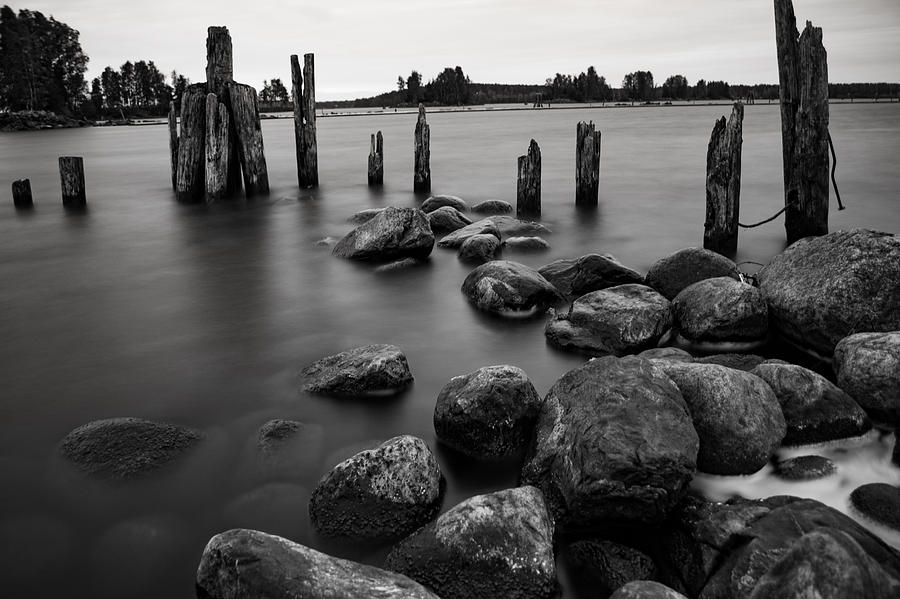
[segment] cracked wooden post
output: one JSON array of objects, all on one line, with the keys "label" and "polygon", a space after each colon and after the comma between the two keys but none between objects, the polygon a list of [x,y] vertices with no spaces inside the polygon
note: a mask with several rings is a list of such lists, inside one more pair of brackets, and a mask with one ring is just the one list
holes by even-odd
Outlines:
[{"label": "cracked wooden post", "polygon": [[531,139],[527,154],[518,158],[517,197],[516,212],[518,218],[529,217],[540,217],[541,213],[541,155],[539,146],[535,140]]},{"label": "cracked wooden post", "polygon": [[206,117],[206,84],[191,84],[184,92],[182,98],[180,135],[178,141],[178,148],[176,174],[176,196],[179,202],[201,202],[205,197],[205,139]]},{"label": "cracked wooden post", "polygon": [[294,120],[298,184],[302,188],[318,187],[317,143],[316,130],[315,99],[314,54],[309,53],[304,55],[304,66],[301,72],[298,55],[291,55],[291,62]]},{"label": "cracked wooden post", "polygon": [[383,140],[382,133],[379,129],[378,133],[371,135],[370,152],[368,159],[368,185],[383,185]]},{"label": "cracked wooden post", "polygon": [[230,104],[230,110],[234,128],[237,136],[238,155],[242,169],[245,191],[247,197],[269,193],[269,183],[258,106],[257,92],[252,86],[232,82],[227,85],[227,92]]},{"label": "cracked wooden post", "polygon": [[430,128],[426,121],[426,114],[424,105],[421,102],[418,107],[418,116],[415,129],[414,142],[414,151],[415,155],[414,168],[414,192],[431,192],[430,151]]},{"label": "cracked wooden post", "polygon": [[592,120],[590,123],[578,122],[576,132],[576,183],[575,202],[577,206],[596,206],[598,203],[601,133],[595,130]]},{"label": "cracked wooden post", "polygon": [[814,27],[808,20],[802,34],[798,34],[792,0],[774,0],[777,54],[778,58],[785,200],[785,226],[788,243],[813,235],[825,235],[828,231],[828,203],[829,191],[828,168],[829,111],[828,106],[827,57],[822,41],[822,29]]},{"label": "cracked wooden post", "polygon": [[85,183],[83,161],[83,157],[59,157],[59,165],[61,181],[62,201],[64,206],[68,208],[82,208],[86,206]]},{"label": "cracked wooden post", "polygon": [[12,184],[12,194],[14,206],[17,208],[29,208],[33,207],[33,201],[30,180],[26,178],[14,181]]},{"label": "cracked wooden post", "polygon": [[[233,122],[233,116],[230,111],[230,104],[227,97],[227,85],[233,82],[233,46],[231,37],[227,27],[210,26],[208,30],[207,41],[207,63],[206,67],[207,83],[207,92],[216,94],[220,102],[224,102],[229,113],[229,120]],[[224,196],[231,196],[237,194],[242,188],[240,160],[238,153],[238,142],[235,130],[230,125],[227,149],[228,174]]]},{"label": "cracked wooden post", "polygon": [[170,104],[168,119],[170,154],[170,160],[172,175],[172,185],[173,191],[177,191],[177,175],[178,153],[178,130],[176,110],[174,100]]},{"label": "cracked wooden post", "polygon": [[209,93],[206,97],[206,132],[205,155],[205,176],[206,198],[207,202],[218,201],[227,195],[228,174],[229,118],[226,106],[218,100],[217,94]]},{"label": "cracked wooden post", "polygon": [[737,101],[727,122],[724,116],[715,123],[708,146],[706,184],[706,219],[704,225],[704,248],[732,258],[737,251],[740,191],[741,183],[742,124],[744,113],[744,106]]}]

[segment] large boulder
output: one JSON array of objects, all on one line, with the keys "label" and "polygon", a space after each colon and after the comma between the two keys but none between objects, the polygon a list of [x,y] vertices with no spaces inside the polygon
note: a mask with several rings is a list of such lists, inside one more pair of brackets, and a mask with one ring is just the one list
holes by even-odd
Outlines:
[{"label": "large boulder", "polygon": [[481,368],[474,372],[452,378],[439,394],[434,411],[434,427],[438,439],[447,445],[474,458],[498,458],[516,454],[523,450],[530,439],[540,406],[541,399],[524,371],[514,366],[501,365]]},{"label": "large boulder", "polygon": [[519,599],[539,599],[553,597],[558,590],[553,552],[553,525],[548,515],[543,496],[536,488],[527,486],[472,497],[450,509],[435,521],[398,543],[387,557],[386,568],[404,574],[434,590],[443,599],[467,599],[473,597],[505,597]]},{"label": "large boulder", "polygon": [[761,378],[772,388],[781,406],[787,426],[787,432],[783,442],[787,445],[809,444],[862,435],[872,428],[871,422],[860,406],[848,395],[822,376],[799,365],[762,363],[751,372]]},{"label": "large boulder", "polygon": [[462,291],[470,302],[478,309],[502,315],[523,316],[543,313],[549,308],[562,302],[563,298],[556,289],[534,269],[519,263],[503,260],[494,260],[481,265],[472,270],[463,282]]},{"label": "large boulder", "polygon": [[432,231],[436,234],[451,232],[463,228],[473,222],[455,208],[448,206],[444,206],[426,214]]},{"label": "large boulder", "polygon": [[880,332],[900,330],[900,236],[862,229],[848,231],[839,231],[822,236],[804,238],[791,245],[758,273],[760,288],[769,306],[770,321],[788,341],[830,359],[839,340],[859,331]]},{"label": "large boulder", "polygon": [[377,568],[330,556],[283,538],[252,530],[233,529],[212,537],[203,552],[196,579],[199,596],[210,599],[236,599],[240,598],[275,599],[286,597],[302,597],[306,599],[332,599],[337,597],[351,599],[439,599],[432,592],[405,576]]},{"label": "large boulder", "polygon": [[594,527],[609,521],[637,521],[654,523],[663,520],[684,493],[695,471],[699,441],[684,400],[674,383],[655,362],[634,357],[617,358],[609,356],[595,359],[567,373],[556,382],[545,397],[536,427],[534,447],[522,471],[522,481],[542,489],[557,525],[566,528]]},{"label": "large boulder", "polygon": [[849,394],[865,409],[876,418],[890,422],[900,423],[900,330],[883,333],[857,333],[844,338],[837,344],[834,354],[834,363],[838,385]]},{"label": "large boulder", "polygon": [[333,254],[340,257],[363,261],[385,262],[402,258],[410,258],[423,259],[429,256],[434,246],[434,236],[425,213],[418,209],[408,208],[387,207],[372,218],[354,229],[338,242],[333,249]]},{"label": "large boulder", "polygon": [[308,504],[312,525],[325,536],[378,540],[394,539],[404,536],[431,520],[440,509],[442,482],[442,475],[434,455],[424,441],[416,437],[406,435],[390,439],[374,449],[362,451],[337,465],[319,481]]},{"label": "large boulder", "polygon": [[135,418],[113,418],[102,420],[92,421],[73,430],[64,437],[59,448],[62,455],[84,472],[98,477],[112,479],[127,479],[141,476],[157,470],[178,459],[191,450],[204,437],[201,432],[187,427]]},{"label": "large boulder", "polygon": [[492,234],[475,234],[465,239],[459,247],[458,254],[458,258],[464,262],[480,264],[494,259],[500,249],[500,242],[498,237]]},{"label": "large boulder", "polygon": [[569,312],[559,314],[546,325],[545,334],[550,344],[562,349],[577,351],[593,356],[610,355],[621,355],[639,352],[656,346],[661,337],[669,330],[672,321],[669,301],[651,288],[636,284],[627,284],[587,293],[574,301]]},{"label": "large boulder", "polygon": [[339,396],[374,396],[396,394],[410,385],[414,381],[405,355],[397,346],[382,344],[374,344],[351,349],[318,360],[304,369],[301,374],[304,381],[303,390],[310,393]]},{"label": "large boulder", "polygon": [[762,345],[768,334],[768,312],[766,303],[758,289],[748,284],[726,277],[716,277],[694,283],[682,290],[671,303],[676,326],[681,336],[687,341],[704,348],[714,349],[720,347],[747,349]]},{"label": "large boulder", "polygon": [[[659,539],[659,556],[665,559],[664,568],[685,587],[688,595],[708,599],[749,598],[757,585],[803,536],[814,531],[836,531],[847,535],[894,580],[900,578],[900,553],[847,516],[815,500],[781,496],[762,500],[751,501],[739,499],[723,504],[711,503],[693,499],[685,502],[673,516]],[[842,564],[841,570],[868,569],[867,562],[857,554],[855,558]],[[818,571],[820,566],[813,563],[820,558],[812,552],[806,556],[812,571]],[[852,596],[869,597],[865,584]],[[814,595],[828,598],[834,595]]]},{"label": "large boulder", "polygon": [[491,200],[486,200],[472,206],[471,211],[475,213],[490,214],[509,214],[513,212],[513,206],[508,202],[496,199],[489,199]]},{"label": "large boulder", "polygon": [[489,219],[483,219],[461,228],[448,234],[438,241],[438,246],[445,248],[459,248],[469,238],[476,235],[494,235],[499,241],[501,237],[501,233],[495,224]]},{"label": "large boulder", "polygon": [[711,278],[722,277],[728,277],[740,281],[740,273],[734,262],[724,256],[703,248],[690,247],[680,250],[668,256],[661,258],[652,264],[645,278],[645,284],[655,289],[668,299],[672,300],[685,288],[699,281]]},{"label": "large boulder", "polygon": [[426,213],[430,213],[444,207],[449,207],[461,212],[465,212],[469,209],[467,203],[459,197],[450,195],[438,195],[430,197],[424,201],[421,207],[422,211]]},{"label": "large boulder", "polygon": [[713,364],[687,363],[662,360],[656,362],[676,384],[689,408],[693,423],[699,437],[698,469],[711,474],[726,475],[753,474],[767,464],[784,437],[786,429],[785,420],[776,396],[763,380],[749,373]]},{"label": "large boulder", "polygon": [[538,272],[554,285],[565,296],[569,299],[574,299],[587,293],[625,284],[643,284],[643,277],[635,271],[623,265],[612,255],[587,254],[578,258],[557,260],[540,268]]}]

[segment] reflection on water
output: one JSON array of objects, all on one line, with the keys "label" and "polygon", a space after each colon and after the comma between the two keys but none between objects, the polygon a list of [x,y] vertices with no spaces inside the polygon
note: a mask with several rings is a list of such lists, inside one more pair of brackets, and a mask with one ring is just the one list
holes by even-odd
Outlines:
[{"label": "reflection on water", "polygon": [[[0,404],[0,536],[5,542],[0,564],[16,564],[10,588],[24,596],[54,595],[76,587],[93,596],[193,597],[193,576],[204,544],[213,533],[249,523],[325,549],[327,545],[309,530],[305,498],[328,467],[366,444],[400,434],[419,435],[435,447],[431,416],[438,392],[451,377],[487,365],[509,363],[525,369],[541,394],[584,358],[555,351],[544,342],[544,318],[512,322],[486,317],[466,304],[458,289],[468,270],[451,251],[436,249],[427,266],[399,273],[376,273],[371,267],[336,259],[316,241],[348,232],[347,217],[361,209],[388,205],[415,206],[424,198],[411,193],[414,114],[319,120],[320,189],[297,190],[291,120],[263,122],[272,193],[268,198],[210,206],[184,206],[172,201],[166,127],[101,128],[0,135],[0,183],[30,177],[36,208],[17,212],[8,200],[0,210],[0,359],[4,391]],[[543,222],[553,230],[547,253],[507,253],[505,257],[538,267],[554,259],[609,252],[641,272],[657,257],[702,241],[705,155],[711,125],[728,107],[690,107],[431,114],[433,191],[458,195],[472,203],[493,198],[514,202],[516,161],[533,136],[541,145],[543,161]],[[202,428],[208,439],[197,451],[163,475],[123,486],[86,480],[57,459],[55,445],[68,431],[93,419],[130,415]],[[832,229],[864,225],[900,232],[900,213],[892,203],[900,184],[893,157],[900,153],[898,105],[832,106],[832,133],[840,160],[837,174],[848,210],[832,213]],[[390,401],[347,402],[300,394],[297,382],[299,368],[324,355],[367,343],[393,343],[406,350],[416,382],[405,395]],[[745,109],[742,221],[757,221],[772,215],[782,204],[778,106],[756,105]],[[295,419],[322,427],[319,440],[295,450],[305,456],[289,468],[261,471],[252,467],[257,428],[271,418]],[[444,510],[471,495],[513,485],[518,477],[516,464],[483,467],[436,448],[447,482]],[[587,211],[574,208],[574,143],[576,122],[591,119],[603,133],[600,207]],[[84,155],[89,210],[77,213],[62,210],[56,157]],[[837,459],[841,473],[867,470],[864,480],[898,480],[885,457],[889,441],[882,439]],[[737,259],[764,262],[783,248],[784,231],[778,222],[742,233]],[[371,191],[365,183],[370,134],[380,128],[385,136],[385,187]],[[755,496],[784,491],[763,473],[723,492]],[[856,481],[801,487],[835,506]],[[378,564],[385,550],[330,545],[327,550]]]}]

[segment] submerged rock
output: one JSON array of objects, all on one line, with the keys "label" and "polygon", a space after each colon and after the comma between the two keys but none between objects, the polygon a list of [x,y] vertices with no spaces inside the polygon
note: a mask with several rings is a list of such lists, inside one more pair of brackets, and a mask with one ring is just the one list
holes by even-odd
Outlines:
[{"label": "submerged rock", "polygon": [[900,487],[884,483],[869,483],[856,488],[850,495],[851,504],[861,513],[875,521],[896,531],[900,531]]},{"label": "submerged rock", "polygon": [[478,264],[494,260],[500,248],[500,242],[497,236],[490,234],[476,234],[467,238],[460,246],[458,252],[459,259],[465,262]]},{"label": "submerged rock", "polygon": [[590,292],[626,284],[644,284],[644,279],[639,273],[623,265],[612,255],[587,254],[578,258],[558,260],[539,268],[538,272],[554,285],[565,296],[569,299],[574,299]]},{"label": "submerged rock", "polygon": [[234,529],[214,536],[204,549],[197,574],[196,583],[201,595],[210,599],[301,597],[305,599],[359,598],[384,599],[439,599],[435,595],[418,583],[402,575],[327,555],[280,537],[253,530]]},{"label": "submerged rock", "polygon": [[423,203],[421,207],[422,211],[426,213],[430,213],[444,207],[449,207],[461,212],[465,212],[469,209],[467,203],[459,197],[450,195],[438,195],[427,198]]},{"label": "submerged rock", "polygon": [[350,223],[358,225],[367,222],[385,210],[385,208],[372,208],[368,209],[365,209],[358,212],[351,216],[348,220]]},{"label": "submerged rock", "polygon": [[405,258],[380,265],[374,268],[374,273],[387,274],[407,271],[414,268],[422,267],[427,265],[431,262],[427,259],[425,260],[412,258]]},{"label": "submerged rock", "polygon": [[513,212],[513,208],[510,203],[502,200],[494,199],[483,201],[471,207],[471,211],[475,213],[490,214],[509,214]]},{"label": "submerged rock", "polygon": [[757,376],[718,365],[674,362],[662,360],[657,362],[678,387],[689,409],[695,429],[699,437],[698,469],[711,474],[726,475],[753,474],[765,466],[785,436],[786,424],[778,400],[767,384]]},{"label": "submerged rock", "polygon": [[396,346],[383,344],[374,344],[355,348],[322,358],[304,369],[301,375],[305,382],[303,390],[310,393],[341,396],[364,396],[397,394],[411,384],[413,380],[405,354]]},{"label": "submerged rock", "polygon": [[592,360],[566,374],[556,382],[545,397],[535,431],[534,448],[522,471],[522,480],[541,489],[558,526],[577,529],[599,525],[609,521],[634,521],[654,523],[663,520],[684,494],[695,470],[699,441],[686,405],[678,389],[661,368],[651,361],[633,357],[605,357]]},{"label": "submerged rock", "polygon": [[84,472],[104,478],[126,479],[144,475],[159,469],[181,457],[194,447],[204,436],[199,431],[186,427],[135,418],[112,418],[88,423],[71,431],[60,443],[60,453]]},{"label": "submerged rock", "polygon": [[522,599],[542,599],[554,596],[558,589],[553,552],[553,525],[547,513],[543,497],[537,489],[526,486],[473,497],[453,507],[433,522],[398,543],[387,557],[387,569],[402,573],[434,590],[443,599],[467,599],[473,597],[508,597]]},{"label": "submerged rock", "polygon": [[574,301],[568,313],[559,314],[546,325],[545,334],[549,342],[560,349],[579,351],[593,356],[608,355],[621,355],[639,352],[656,346],[661,337],[669,330],[672,321],[669,302],[654,290],[643,285],[629,284],[588,293]]},{"label": "submerged rock", "polygon": [[473,305],[481,310],[507,316],[528,316],[542,313],[564,300],[554,287],[532,268],[519,263],[503,260],[494,260],[481,265],[472,270],[463,282],[462,291]]},{"label": "submerged rock", "polygon": [[794,481],[813,480],[826,477],[834,474],[837,470],[835,463],[829,459],[822,456],[814,455],[805,455],[785,460],[777,463],[774,470],[775,475],[781,478]]},{"label": "submerged rock", "polygon": [[757,288],[728,277],[716,277],[694,283],[682,290],[672,302],[675,325],[686,340],[709,347],[725,342],[727,347],[736,344],[745,344],[748,348],[761,345],[768,335],[768,309],[765,301]]},{"label": "submerged rock", "polygon": [[728,277],[740,282],[740,273],[733,261],[717,253],[701,248],[692,247],[680,250],[655,262],[650,268],[645,279],[645,284],[655,289],[668,299],[673,300],[682,290],[695,283],[707,279],[719,277]]},{"label": "submerged rock", "polygon": [[434,427],[438,440],[451,447],[474,458],[497,458],[516,454],[523,450],[530,439],[535,421],[540,408],[541,399],[524,371],[514,366],[501,365],[481,368],[474,372],[455,377],[442,389],[437,399],[434,414]]},{"label": "submerged rock", "polygon": [[411,208],[387,207],[365,223],[361,224],[337,243],[333,249],[333,254],[340,257],[363,261],[385,262],[406,257],[421,259],[428,257],[434,247],[434,236],[426,216],[422,211]]},{"label": "submerged rock", "polygon": [[868,412],[876,418],[890,422],[900,423],[900,330],[882,333],[857,333],[844,338],[837,344],[834,354],[834,363],[838,385],[850,395]]},{"label": "submerged rock", "polygon": [[517,251],[542,251],[550,249],[550,244],[545,240],[538,236],[518,236],[507,238],[503,243],[504,248]]},{"label": "submerged rock", "polygon": [[322,535],[360,539],[383,540],[399,538],[415,530],[433,518],[440,508],[442,475],[436,460],[426,443],[418,438],[407,435],[390,439],[374,449],[363,451],[340,463],[320,480],[309,501],[309,511],[312,524]]},{"label": "submerged rock", "polygon": [[797,365],[789,364],[761,364],[751,372],[760,377],[772,388],[781,406],[787,425],[787,432],[783,442],[787,445],[809,444],[862,435],[872,429],[871,422],[860,406],[847,394],[819,374]]},{"label": "submerged rock", "polygon": [[435,234],[451,232],[463,228],[473,222],[455,208],[448,206],[444,206],[428,213],[427,217],[432,230]]},{"label": "submerged rock", "polygon": [[900,330],[900,236],[863,229],[855,229],[801,239],[790,246],[758,273],[760,288],[768,304],[771,323],[788,341],[830,359],[839,340],[859,331],[880,332]]},{"label": "submerged rock", "polygon": [[532,221],[521,220],[511,216],[502,215],[487,217],[485,220],[497,227],[503,237],[530,236],[541,236],[550,234],[551,230],[543,224]]}]

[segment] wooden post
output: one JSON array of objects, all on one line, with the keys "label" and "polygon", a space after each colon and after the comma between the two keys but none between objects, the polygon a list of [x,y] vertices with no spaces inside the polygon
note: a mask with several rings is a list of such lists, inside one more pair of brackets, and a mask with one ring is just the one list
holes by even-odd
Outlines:
[{"label": "wooden post", "polygon": [[238,154],[242,169],[246,196],[251,197],[260,194],[267,194],[269,190],[268,176],[263,143],[256,90],[250,86],[232,82],[227,85],[231,113],[238,142]]},{"label": "wooden post", "polygon": [[172,175],[172,183],[173,191],[177,191],[177,175],[178,153],[178,131],[176,110],[174,100],[170,104],[168,119],[170,151],[170,159]]},{"label": "wooden post", "polygon": [[540,149],[536,141],[532,138],[526,155],[518,157],[517,200],[517,217],[540,217],[541,213],[541,156]]},{"label": "wooden post", "polygon": [[33,201],[30,180],[26,178],[14,181],[12,184],[12,193],[14,205],[17,208],[29,208],[33,207]]},{"label": "wooden post", "polygon": [[205,172],[204,168],[205,158],[206,94],[206,85],[201,83],[189,86],[182,95],[180,136],[178,142],[178,159],[176,173],[176,195],[179,202],[198,202],[204,199]]},{"label": "wooden post", "polygon": [[208,92],[217,94],[218,97],[223,97],[226,85],[233,81],[233,54],[232,41],[227,27],[210,26],[208,30],[207,45],[207,63],[206,72]]},{"label": "wooden post", "polygon": [[741,170],[742,128],[744,109],[742,103],[736,102],[727,124],[724,116],[715,123],[708,146],[707,159],[706,192],[706,218],[704,226],[704,248],[732,258],[737,251]]},{"label": "wooden post", "polygon": [[421,102],[418,107],[418,116],[415,129],[414,144],[415,159],[414,166],[414,192],[430,192],[431,188],[430,155],[430,128],[426,121],[426,114],[424,105]]},{"label": "wooden post", "polygon": [[368,185],[383,185],[383,140],[382,133],[379,129],[378,133],[371,136],[370,153],[368,159]]},{"label": "wooden post", "polygon": [[205,182],[207,203],[222,199],[227,193],[228,166],[229,120],[227,109],[224,104],[219,102],[215,93],[209,93],[206,98],[206,132],[205,155]]},{"label": "wooden post", "polygon": [[813,27],[808,20],[802,35],[798,34],[792,0],[774,0],[782,132],[783,170],[785,194],[785,226],[788,244],[809,235],[822,235],[828,233],[828,119],[827,55],[822,42],[822,29]]},{"label": "wooden post", "polygon": [[59,157],[59,164],[63,205],[68,208],[81,208],[86,206],[85,183],[83,163],[82,157]]},{"label": "wooden post", "polygon": [[577,126],[576,159],[576,185],[575,202],[577,206],[596,206],[598,202],[601,132],[595,130],[593,122],[588,123],[579,122]]},{"label": "wooden post", "polygon": [[291,55],[291,63],[296,152],[298,179],[298,184],[302,188],[318,187],[317,143],[316,132],[314,54],[309,53],[304,55],[304,66],[301,72],[297,55]]}]

